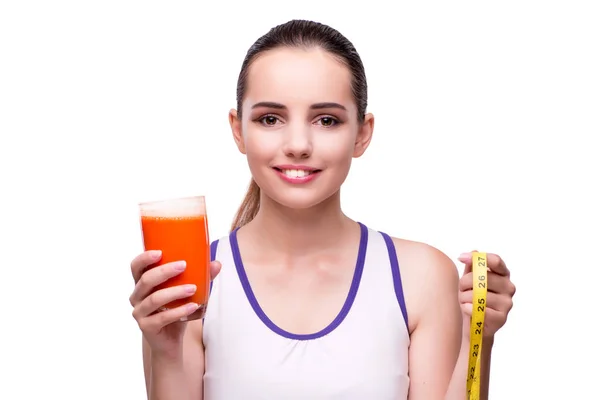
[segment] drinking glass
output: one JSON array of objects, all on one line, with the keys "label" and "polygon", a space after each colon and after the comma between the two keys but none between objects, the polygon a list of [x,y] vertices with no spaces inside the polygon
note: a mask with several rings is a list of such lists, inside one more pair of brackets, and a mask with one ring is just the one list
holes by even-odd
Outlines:
[{"label": "drinking glass", "polygon": [[210,247],[205,200],[205,196],[195,196],[140,203],[139,206],[144,250],[159,250],[163,253],[161,260],[157,263],[152,265],[151,268],[175,261],[186,261],[186,269],[178,275],[157,286],[155,290],[186,284],[194,284],[197,288],[196,292],[189,297],[172,301],[160,309],[162,311],[174,308],[192,302],[198,304],[199,309],[181,320],[186,321],[201,319],[205,315],[208,301],[210,281]]}]

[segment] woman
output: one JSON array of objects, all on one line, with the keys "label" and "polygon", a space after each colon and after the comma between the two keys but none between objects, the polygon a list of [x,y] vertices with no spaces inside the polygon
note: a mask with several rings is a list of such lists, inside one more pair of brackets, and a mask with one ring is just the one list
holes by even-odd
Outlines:
[{"label": "woman", "polygon": [[[136,285],[130,300],[144,339],[144,360],[147,388],[150,399],[241,399],[408,399],[412,400],[465,399],[469,346],[472,278],[469,252],[458,258],[467,266],[460,282],[454,263],[445,254],[426,244],[387,236],[347,217],[340,207],[340,188],[349,171],[352,158],[361,156],[370,144],[375,118],[367,112],[367,83],[361,59],[351,43],[337,31],[319,23],[297,20],[275,27],[251,47],[243,63],[237,87],[237,109],[230,112],[229,120],[237,148],[246,155],[253,179],[233,225],[231,234],[212,243],[212,292],[204,321],[179,322],[180,318],[197,310],[194,304],[163,312],[155,312],[161,305],[190,295],[184,286],[153,292],[153,287],[180,272],[185,263],[172,263],[142,272],[160,258],[160,251],[147,251],[133,259],[132,271]],[[482,356],[482,398],[486,398],[491,350],[495,332],[505,323],[515,290],[504,262],[497,255],[489,254],[489,289]]]}]

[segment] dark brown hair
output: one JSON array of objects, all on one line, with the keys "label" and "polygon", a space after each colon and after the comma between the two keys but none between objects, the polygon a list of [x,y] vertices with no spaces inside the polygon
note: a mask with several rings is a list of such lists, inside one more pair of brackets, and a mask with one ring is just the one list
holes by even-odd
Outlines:
[{"label": "dark brown hair", "polygon": [[[352,89],[357,107],[359,123],[364,120],[367,104],[367,83],[363,63],[358,53],[352,43],[338,31],[324,24],[306,20],[293,20],[275,27],[257,40],[249,49],[242,64],[237,85],[237,115],[240,119],[242,115],[242,105],[247,85],[248,69],[252,62],[263,52],[280,47],[302,47],[306,48],[319,47],[330,53],[344,63],[352,74]],[[257,215],[260,205],[260,188],[252,178],[247,192],[235,216],[231,229],[234,230],[250,222]]]}]

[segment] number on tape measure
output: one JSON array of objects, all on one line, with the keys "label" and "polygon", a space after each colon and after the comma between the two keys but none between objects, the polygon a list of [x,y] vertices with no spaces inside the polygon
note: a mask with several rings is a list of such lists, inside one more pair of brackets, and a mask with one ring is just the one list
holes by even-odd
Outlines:
[{"label": "number on tape measure", "polygon": [[467,375],[467,395],[469,400],[479,400],[480,396],[480,371],[481,367],[480,354],[482,347],[483,332],[485,320],[485,316],[487,296],[487,254],[479,252],[472,253],[473,277],[473,306],[470,333],[470,351]]}]

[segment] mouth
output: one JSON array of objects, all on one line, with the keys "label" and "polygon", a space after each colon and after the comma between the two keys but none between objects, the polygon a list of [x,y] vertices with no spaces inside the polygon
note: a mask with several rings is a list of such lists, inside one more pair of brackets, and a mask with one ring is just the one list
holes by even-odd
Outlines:
[{"label": "mouth", "polygon": [[287,168],[273,167],[273,169],[291,179],[298,179],[305,178],[311,175],[321,172],[321,169],[315,169],[304,167],[301,169]]}]

